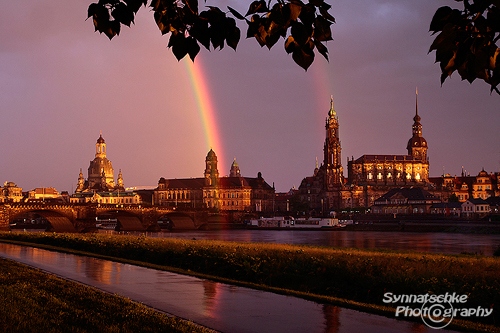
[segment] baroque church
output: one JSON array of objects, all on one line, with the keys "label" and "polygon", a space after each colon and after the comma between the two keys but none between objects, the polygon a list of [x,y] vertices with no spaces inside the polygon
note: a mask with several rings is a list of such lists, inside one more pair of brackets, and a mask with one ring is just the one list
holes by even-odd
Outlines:
[{"label": "baroque church", "polygon": [[331,211],[338,211],[345,208],[366,207],[371,207],[377,199],[393,188],[398,187],[425,186],[429,185],[429,161],[427,155],[427,142],[422,135],[421,118],[418,113],[418,95],[416,95],[416,109],[412,127],[412,137],[407,141],[407,155],[364,155],[356,159],[347,159],[347,179],[344,178],[341,160],[341,145],[339,137],[339,123],[332,96],[325,126],[326,130],[326,136],[324,146],[324,157],[323,162],[320,166],[316,165],[313,176],[304,178],[299,186],[298,193],[301,202],[306,203],[311,210],[322,215]]},{"label": "baroque church", "polygon": [[256,178],[242,176],[239,166],[235,158],[232,163],[229,176],[225,177],[220,177],[218,169],[218,162],[216,154],[211,148],[205,159],[205,167],[204,176],[199,178],[167,179],[162,177],[158,182],[158,186],[154,191],[154,202],[156,205],[188,209],[212,209],[222,211],[269,212],[274,210],[273,204],[275,189],[267,183],[259,172]]},{"label": "baroque church", "polygon": [[81,203],[92,202],[108,204],[135,204],[140,203],[140,197],[137,193],[125,190],[122,173],[120,169],[115,183],[114,170],[111,161],[107,158],[106,143],[101,133],[95,145],[95,158],[90,163],[88,170],[88,176],[86,180],[81,169],[79,175],[75,192],[70,198],[70,202],[75,203]]}]

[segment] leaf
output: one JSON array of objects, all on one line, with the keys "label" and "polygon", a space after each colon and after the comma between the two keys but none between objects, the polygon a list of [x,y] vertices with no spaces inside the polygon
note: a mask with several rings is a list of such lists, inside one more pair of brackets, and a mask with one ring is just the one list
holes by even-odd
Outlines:
[{"label": "leaf", "polygon": [[198,0],[181,0],[187,5],[184,7],[188,7],[193,14],[197,15],[198,13]]},{"label": "leaf", "polygon": [[320,11],[321,15],[328,20],[333,23],[335,23],[335,18],[331,15],[329,14],[331,13],[328,13],[327,9],[326,9],[322,7],[321,6]]},{"label": "leaf", "polygon": [[308,26],[312,26],[316,16],[316,12],[315,7],[310,4],[309,4],[302,6],[301,12],[299,16],[300,21],[305,25]]},{"label": "leaf", "polygon": [[100,32],[104,32],[109,39],[111,40],[115,35],[119,35],[120,31],[120,23],[117,21],[109,21],[107,26]]},{"label": "leaf", "polygon": [[263,0],[256,0],[251,3],[247,12],[245,15],[246,16],[257,13],[264,13],[269,11],[265,1]]},{"label": "leaf", "polygon": [[189,34],[192,36],[208,50],[210,50],[210,36],[208,28],[208,23],[206,20],[198,19],[192,26],[189,30]]},{"label": "leaf", "polygon": [[226,41],[227,45],[233,49],[235,51],[239,42],[241,33],[239,28],[236,25],[230,29],[228,29],[226,37]]},{"label": "leaf", "polygon": [[199,52],[200,51],[200,47],[197,42],[193,37],[188,37],[186,42],[187,52],[191,60],[194,62],[194,60],[196,56]]},{"label": "leaf", "polygon": [[144,7],[147,3],[147,0],[123,0],[130,9],[131,10],[135,13],[137,13],[141,6],[144,5]]},{"label": "leaf", "polygon": [[238,12],[232,8],[228,6],[227,7],[232,14],[238,19],[243,20],[246,18]]},{"label": "leaf", "polygon": [[168,46],[169,48],[171,47],[174,55],[177,59],[179,62],[188,52],[188,44],[184,35],[185,34],[179,33],[172,33],[169,40]]},{"label": "leaf", "polygon": [[319,40],[314,39],[314,43],[319,53],[323,55],[324,58],[328,61],[329,61],[328,55],[328,51],[327,47],[322,44]]},{"label": "leaf", "polygon": [[315,21],[314,24],[314,38],[320,41],[324,41],[333,40],[331,33],[331,28],[330,30],[331,23],[323,17],[321,16],[317,16]]},{"label": "leaf", "polygon": [[296,21],[298,18],[302,10],[303,5],[290,2],[292,3],[287,4],[290,10],[290,13],[289,20]]},{"label": "leaf", "polygon": [[291,30],[291,34],[295,40],[299,45],[304,45],[309,39],[311,35],[310,30],[309,32],[305,25],[299,22],[293,22],[292,25]]},{"label": "leaf", "polygon": [[292,54],[292,58],[299,66],[303,68],[307,71],[307,70],[313,62],[314,60],[314,53],[307,45],[303,45],[305,46],[295,49],[295,50]]},{"label": "leaf", "polygon": [[433,17],[431,21],[430,27],[429,31],[437,32],[443,30],[443,28],[447,22],[449,17],[452,12],[452,9],[448,6],[445,6],[438,8]]},{"label": "leaf", "polygon": [[130,25],[134,20],[134,14],[132,10],[124,3],[120,2],[115,7],[111,13],[111,14],[114,18],[114,19],[127,26],[130,27]]},{"label": "leaf", "polygon": [[298,45],[295,41],[293,37],[294,36],[289,36],[285,42],[285,51],[289,54],[295,51],[295,50],[298,46]]}]

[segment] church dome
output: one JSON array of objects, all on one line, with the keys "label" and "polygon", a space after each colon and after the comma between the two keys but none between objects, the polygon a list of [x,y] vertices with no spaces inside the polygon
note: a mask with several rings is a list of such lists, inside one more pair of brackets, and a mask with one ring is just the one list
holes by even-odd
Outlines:
[{"label": "church dome", "polygon": [[97,143],[100,144],[105,143],[105,141],[102,137],[102,133],[97,140]]}]

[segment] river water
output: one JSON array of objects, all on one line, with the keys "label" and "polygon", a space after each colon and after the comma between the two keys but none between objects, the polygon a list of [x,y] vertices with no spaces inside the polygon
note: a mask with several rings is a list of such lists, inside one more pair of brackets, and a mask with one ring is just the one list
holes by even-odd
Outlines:
[{"label": "river water", "polygon": [[255,242],[276,243],[348,248],[385,249],[450,254],[473,253],[491,256],[500,245],[500,234],[475,234],[416,232],[355,231],[321,230],[249,230],[221,230],[147,233],[146,235],[152,237],[165,237],[191,239],[204,239],[245,242]]},{"label": "river water", "polygon": [[[312,302],[298,298],[270,293],[167,272],[93,258],[48,251],[36,248],[0,243],[0,257],[18,261],[75,281],[90,285],[111,293],[116,293],[155,308],[222,332],[241,333],[263,333],[267,332],[280,333],[306,332],[310,333],[379,332],[412,332],[435,332],[420,322],[408,322],[334,306]],[[446,330],[440,332],[452,332]]]}]

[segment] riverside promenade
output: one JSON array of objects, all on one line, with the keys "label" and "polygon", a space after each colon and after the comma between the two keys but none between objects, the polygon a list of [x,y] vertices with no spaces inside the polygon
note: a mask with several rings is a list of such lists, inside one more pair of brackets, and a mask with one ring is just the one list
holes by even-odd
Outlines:
[{"label": "riverside promenade", "polygon": [[[298,298],[245,288],[182,275],[94,258],[54,252],[36,248],[0,243],[0,256],[32,266],[62,277],[92,286],[104,291],[124,296],[170,314],[187,319],[218,331],[235,333],[290,332],[326,333],[341,332],[435,332],[419,322],[412,323],[325,304],[316,303]],[[452,332],[444,329],[440,332]]]}]

